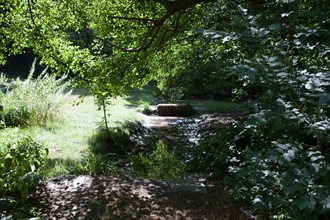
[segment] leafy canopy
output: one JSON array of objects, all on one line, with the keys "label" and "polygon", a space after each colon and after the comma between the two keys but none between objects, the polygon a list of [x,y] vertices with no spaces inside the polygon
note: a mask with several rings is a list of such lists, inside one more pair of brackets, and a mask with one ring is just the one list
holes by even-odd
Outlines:
[{"label": "leafy canopy", "polygon": [[30,49],[41,58],[41,62],[61,72],[68,71],[79,74],[76,82],[80,85],[89,86],[96,97],[116,96],[129,89],[143,84],[143,80],[149,72],[145,65],[155,52],[176,33],[188,27],[190,23],[198,19],[198,15],[201,8],[197,3],[210,2],[215,0],[186,0],[182,1],[168,0],[146,0],[142,1],[118,0],[97,0],[93,1],[81,0],[65,0],[61,1],[45,0],[17,0],[11,1],[1,0],[0,9],[1,13],[0,40],[0,62],[5,63],[5,57],[21,53]]}]

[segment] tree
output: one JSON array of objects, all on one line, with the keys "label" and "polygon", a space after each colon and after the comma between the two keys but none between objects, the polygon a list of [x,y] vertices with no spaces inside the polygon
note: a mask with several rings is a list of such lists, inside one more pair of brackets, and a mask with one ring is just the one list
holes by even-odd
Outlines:
[{"label": "tree", "polygon": [[77,74],[77,83],[84,86],[88,85],[95,96],[99,97],[116,96],[133,87],[142,85],[143,81],[149,70],[144,66],[148,59],[167,41],[176,33],[189,26],[189,24],[197,20],[200,9],[199,3],[213,2],[216,0],[189,0],[179,1],[167,0],[121,1],[117,0],[113,1],[101,0],[92,1],[72,0],[57,1],[49,0],[18,0],[12,1],[2,0],[0,7],[1,15],[0,40],[3,44],[0,48],[0,60],[4,63],[5,57],[21,53],[29,48],[46,64],[60,72],[69,71]]}]

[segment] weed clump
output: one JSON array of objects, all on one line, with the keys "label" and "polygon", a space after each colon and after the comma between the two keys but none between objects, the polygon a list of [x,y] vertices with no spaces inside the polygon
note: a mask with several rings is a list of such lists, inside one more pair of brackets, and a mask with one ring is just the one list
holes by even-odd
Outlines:
[{"label": "weed clump", "polygon": [[[35,66],[36,61],[34,61],[27,79],[23,81],[18,78],[16,80],[12,81],[10,85],[3,88],[0,92],[0,99],[3,110],[1,114],[3,120],[7,126],[22,126],[41,125],[45,125],[50,122],[58,119],[59,113],[65,99],[71,92],[65,92],[69,86],[69,81],[66,81],[67,75],[57,78],[54,76],[47,73],[47,67],[38,77],[34,78]],[[2,73],[0,81],[1,83],[8,81]]]}]

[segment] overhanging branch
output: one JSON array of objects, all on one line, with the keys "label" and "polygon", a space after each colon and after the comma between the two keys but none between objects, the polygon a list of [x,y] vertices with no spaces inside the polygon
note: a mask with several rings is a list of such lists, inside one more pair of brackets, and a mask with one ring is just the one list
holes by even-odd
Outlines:
[{"label": "overhanging branch", "polygon": [[[120,45],[116,43],[103,38],[99,36],[94,36],[98,39],[109,45],[114,47],[125,52],[138,52],[146,50],[150,47],[157,37],[161,29],[167,20],[175,14],[178,13],[177,17],[173,24],[171,32],[174,34],[178,29],[181,17],[187,9],[197,4],[202,3],[215,2],[218,0],[181,0],[175,1],[163,0],[159,0],[159,3],[163,5],[166,9],[166,13],[162,17],[158,19],[146,18],[135,17],[113,16],[109,16],[106,18],[113,19],[124,20],[137,22],[150,23],[151,25],[145,35],[141,41],[140,45],[134,48],[127,48]],[[163,36],[162,35],[161,42],[167,37]],[[170,31],[165,31],[166,34]]]}]

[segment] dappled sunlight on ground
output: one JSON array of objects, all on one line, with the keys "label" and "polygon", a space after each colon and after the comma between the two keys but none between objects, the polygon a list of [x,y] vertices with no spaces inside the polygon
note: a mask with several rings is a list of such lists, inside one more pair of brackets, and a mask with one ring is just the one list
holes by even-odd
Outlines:
[{"label": "dappled sunlight on ground", "polygon": [[37,205],[44,219],[165,219],[248,219],[238,208],[225,202],[225,194],[222,188],[215,183],[201,176],[192,176],[188,178],[177,180],[162,180],[140,179],[133,179],[127,176],[85,176],[76,176],[56,177],[47,181],[36,190],[31,200],[31,202]]}]

